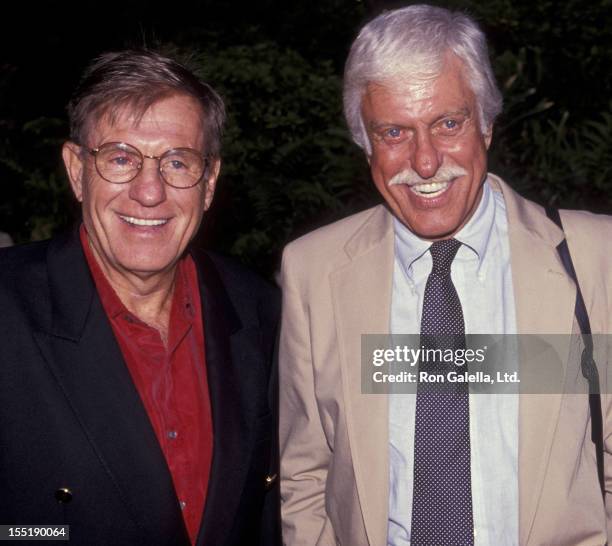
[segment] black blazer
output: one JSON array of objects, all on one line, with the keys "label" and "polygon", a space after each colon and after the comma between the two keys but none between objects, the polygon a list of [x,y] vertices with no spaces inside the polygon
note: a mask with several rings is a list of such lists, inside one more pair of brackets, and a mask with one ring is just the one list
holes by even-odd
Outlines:
[{"label": "black blazer", "polygon": [[[65,544],[89,546],[184,545],[190,544],[167,465],[97,294],[76,232],[45,242],[0,251],[0,524],[70,524],[70,542]],[[275,427],[272,358],[279,302],[274,289],[232,261],[206,253],[192,252],[198,270],[205,334],[207,371],[212,411],[214,438],[212,467],[198,545],[210,546],[263,544],[269,546],[280,543],[278,527],[278,487],[265,478],[278,472],[269,465],[274,451]],[[69,496],[58,492],[63,488],[71,490]]]}]

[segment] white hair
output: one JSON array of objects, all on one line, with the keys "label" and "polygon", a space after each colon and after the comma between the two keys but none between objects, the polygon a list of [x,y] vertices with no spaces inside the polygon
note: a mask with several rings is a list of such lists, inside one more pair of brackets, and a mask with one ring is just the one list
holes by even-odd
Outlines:
[{"label": "white hair", "polygon": [[502,97],[495,80],[489,59],[485,36],[475,21],[462,13],[427,5],[414,5],[400,9],[384,12],[364,26],[353,43],[345,66],[343,95],[344,111],[353,140],[370,155],[371,147],[361,112],[361,103],[369,83],[385,84],[412,81],[421,82],[438,77],[442,69],[445,57],[449,52],[461,60],[465,69],[466,82],[475,95],[481,131],[484,135],[489,131],[495,119],[502,109]]}]

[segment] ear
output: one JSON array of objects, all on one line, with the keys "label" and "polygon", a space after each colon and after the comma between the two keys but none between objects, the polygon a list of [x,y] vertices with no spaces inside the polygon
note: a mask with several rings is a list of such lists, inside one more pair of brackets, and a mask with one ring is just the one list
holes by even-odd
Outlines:
[{"label": "ear", "polygon": [[83,197],[83,176],[84,166],[81,154],[81,147],[74,143],[67,140],[62,147],[62,156],[68,177],[74,194],[78,201],[82,203]]},{"label": "ear", "polygon": [[209,168],[209,174],[207,179],[205,183],[204,206],[204,211],[208,210],[212,203],[217,181],[220,171],[221,164],[221,160],[217,157],[212,163]]},{"label": "ear", "polygon": [[485,143],[486,149],[488,150],[490,146],[492,139],[493,125],[491,124],[484,133],[483,135]]}]

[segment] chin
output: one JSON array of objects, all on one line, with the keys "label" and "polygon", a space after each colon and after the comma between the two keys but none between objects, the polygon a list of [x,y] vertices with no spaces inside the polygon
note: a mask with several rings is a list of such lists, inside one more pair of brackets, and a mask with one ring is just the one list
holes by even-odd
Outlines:
[{"label": "chin", "polygon": [[461,225],[460,223],[436,222],[419,222],[411,223],[403,222],[414,234],[423,239],[430,240],[444,239],[452,237],[460,229]]},{"label": "chin", "polygon": [[172,260],[160,260],[158,256],[154,261],[149,258],[149,259],[134,260],[133,258],[124,260],[120,262],[123,269],[134,273],[147,274],[153,274],[165,271],[173,265]]},{"label": "chin", "polygon": [[441,230],[439,231],[433,231],[421,232],[413,231],[417,236],[422,239],[432,241],[446,239],[451,238],[455,234],[456,230]]}]

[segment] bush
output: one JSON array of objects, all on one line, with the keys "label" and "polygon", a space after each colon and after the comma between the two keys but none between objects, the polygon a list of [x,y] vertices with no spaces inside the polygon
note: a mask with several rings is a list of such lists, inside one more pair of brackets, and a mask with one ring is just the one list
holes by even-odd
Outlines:
[{"label": "bush", "polygon": [[[378,201],[362,151],[352,144],[341,113],[341,59],[347,51],[347,41],[364,13],[364,3],[355,4],[352,0],[334,0],[332,8],[298,2],[282,8],[290,24],[242,27],[233,25],[230,31],[192,28],[182,34],[181,51],[191,54],[193,65],[224,95],[230,116],[224,142],[222,174],[213,206],[202,231],[202,240],[270,274],[278,264],[280,249],[291,238]],[[496,126],[490,156],[491,169],[505,177],[517,190],[541,203],[606,212],[611,211],[612,129],[612,77],[608,69],[612,61],[612,5],[608,0],[553,2],[451,0],[444,4],[466,9],[482,22],[490,40],[493,65],[504,94],[505,109]],[[0,120],[0,174],[3,186],[3,199],[0,203],[0,229],[8,231],[18,242],[47,236],[66,225],[73,218],[70,193],[60,165],[59,151],[62,138],[67,132],[65,122],[46,116],[25,124],[2,116]],[[10,78],[0,79],[0,98],[5,92]],[[319,27],[299,24],[300,20],[320,21]],[[267,2],[267,13],[275,13],[274,2]],[[276,29],[278,40],[262,37],[269,36]],[[387,4],[370,0],[367,5]],[[242,35],[243,45],[235,45]]]},{"label": "bush", "polygon": [[341,81],[329,62],[310,63],[294,50],[281,48],[270,41],[251,46],[237,46],[218,51],[204,51],[193,59],[205,79],[214,83],[226,100],[229,114],[228,127],[224,140],[222,173],[210,220],[205,225],[206,236],[244,261],[269,272],[274,268],[281,249],[288,240],[312,228],[366,206],[374,194],[368,179],[363,154],[352,145],[342,118]]}]

